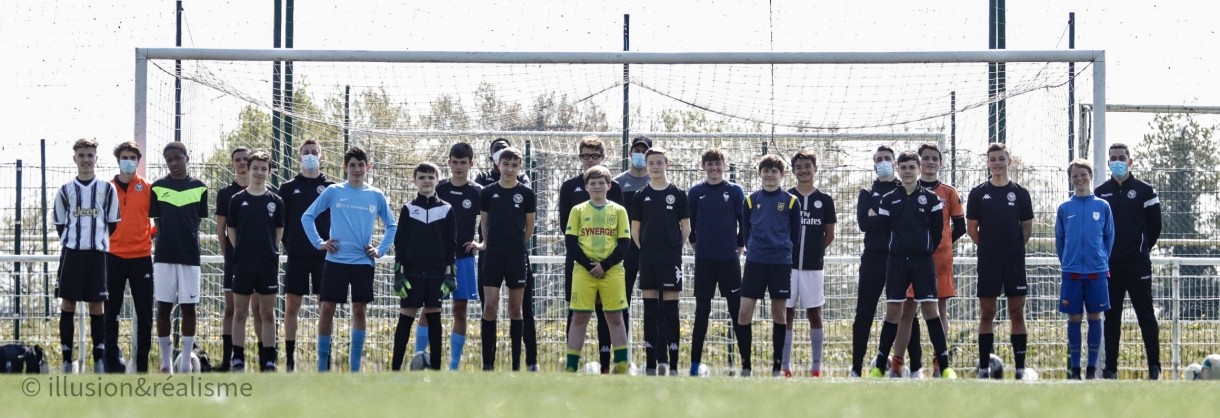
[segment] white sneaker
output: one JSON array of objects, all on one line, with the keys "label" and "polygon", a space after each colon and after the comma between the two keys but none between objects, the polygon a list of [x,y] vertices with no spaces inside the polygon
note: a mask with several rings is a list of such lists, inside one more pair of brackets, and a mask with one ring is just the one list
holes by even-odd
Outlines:
[{"label": "white sneaker", "polygon": [[922,369],[918,369],[910,373],[910,378],[913,379],[922,379],[924,378],[924,374]]}]

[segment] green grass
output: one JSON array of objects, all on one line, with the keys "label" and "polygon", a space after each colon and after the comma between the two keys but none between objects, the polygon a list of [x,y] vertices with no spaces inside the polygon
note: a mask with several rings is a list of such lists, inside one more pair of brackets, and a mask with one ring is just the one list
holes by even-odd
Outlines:
[{"label": "green grass", "polygon": [[[196,375],[197,382],[249,384],[249,397],[113,397],[61,398],[48,395],[58,376],[33,376],[41,393],[26,397],[22,390],[34,386],[27,376],[0,376],[0,414],[6,417],[45,416],[153,416],[164,417],[217,416],[222,411],[248,416],[316,416],[359,417],[383,416],[460,417],[505,416],[555,417],[576,416],[636,417],[647,416],[678,417],[728,416],[739,417],[815,416],[1044,416],[1105,417],[1128,416],[1210,416],[1211,398],[1220,387],[1216,382],[1090,381],[1083,382],[1047,381],[1032,382],[959,380],[955,381],[924,381],[808,379],[595,376],[554,373],[529,374],[416,372],[351,374]],[[69,376],[71,383],[139,383],[140,376]],[[185,383],[191,378],[147,376],[143,383]]]}]

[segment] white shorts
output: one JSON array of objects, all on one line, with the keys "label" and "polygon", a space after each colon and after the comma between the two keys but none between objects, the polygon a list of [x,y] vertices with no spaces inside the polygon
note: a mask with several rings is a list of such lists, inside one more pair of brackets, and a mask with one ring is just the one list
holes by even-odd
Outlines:
[{"label": "white shorts", "polygon": [[791,273],[791,286],[790,284],[791,296],[787,299],[786,308],[794,308],[799,307],[803,309],[817,308],[825,305],[824,276],[823,270],[797,270],[793,269]]},{"label": "white shorts", "polygon": [[200,266],[194,266],[166,263],[153,263],[154,295],[157,302],[184,304],[198,304],[200,300]]}]

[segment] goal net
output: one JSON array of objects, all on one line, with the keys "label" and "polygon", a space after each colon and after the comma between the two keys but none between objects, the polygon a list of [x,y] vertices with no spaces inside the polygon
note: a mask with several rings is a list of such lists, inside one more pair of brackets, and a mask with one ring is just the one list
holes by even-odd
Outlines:
[{"label": "goal net", "polygon": [[[987,143],[1003,137],[1017,159],[1012,176],[1033,192],[1037,218],[1030,256],[1054,256],[1053,212],[1068,189],[1065,172],[1073,129],[1068,89],[1074,84],[1076,101],[1104,104],[1104,61],[1098,51],[1003,51],[923,53],[528,53],[150,49],[137,51],[136,133],[153,157],[145,160],[150,178],[165,173],[156,151],[178,134],[192,152],[197,174],[217,190],[232,179],[227,150],[240,146],[272,151],[279,162],[278,181],[286,181],[298,169],[296,149],[306,138],[322,142],[325,174],[342,179],[339,164],[345,147],[358,145],[369,151],[375,166],[370,177],[396,207],[413,197],[410,170],[422,160],[444,165],[449,147],[462,141],[474,145],[478,169],[489,169],[488,143],[502,137],[525,151],[527,170],[540,199],[533,248],[536,288],[533,307],[544,368],[556,367],[562,358],[566,312],[561,265],[564,250],[557,209],[559,183],[579,173],[578,139],[594,134],[607,145],[605,164],[617,172],[625,168],[624,141],[645,134],[671,154],[671,180],[685,190],[701,180],[700,155],[709,146],[724,150],[731,168],[729,176],[748,190],[758,189],[755,162],[767,152],[788,158],[803,147],[818,155],[817,186],[834,197],[838,211],[837,238],[827,252],[831,259],[826,268],[826,365],[840,369],[849,365],[851,322],[856,310],[857,259],[863,244],[854,213],[856,192],[873,180],[871,154],[883,143],[901,152],[931,141],[944,149],[943,180],[958,187],[961,196],[986,179],[984,157]],[[1062,329],[1057,311],[1057,263],[1031,267],[1030,321],[1047,326],[1031,334],[1031,366],[1058,369]],[[975,248],[964,239],[956,245],[959,299],[953,301],[950,339],[964,359],[972,358],[975,278],[970,258]],[[387,364],[398,303],[389,290],[391,280],[383,267],[380,271],[369,327],[371,364]],[[716,299],[704,362],[724,369],[735,362],[724,303]],[[207,267],[201,318],[220,318],[219,267]],[[682,302],[682,358],[686,358],[693,310],[693,269],[688,264]],[[807,321],[797,320],[794,368],[808,367]],[[636,363],[642,363],[642,307],[632,306]],[[181,59],[181,130],[175,126],[175,59]],[[1092,118],[1093,139],[1104,144],[1104,112]],[[312,341],[312,310],[306,308],[300,341]],[[1003,90],[988,89],[992,69],[1003,69]],[[771,349],[759,330],[755,355],[767,359]],[[216,253],[215,241],[205,241],[205,253]],[[589,343],[585,358],[596,358],[594,343]],[[292,88],[275,86],[290,77]],[[466,350],[470,365],[478,350]],[[756,317],[767,322],[766,308]]]}]

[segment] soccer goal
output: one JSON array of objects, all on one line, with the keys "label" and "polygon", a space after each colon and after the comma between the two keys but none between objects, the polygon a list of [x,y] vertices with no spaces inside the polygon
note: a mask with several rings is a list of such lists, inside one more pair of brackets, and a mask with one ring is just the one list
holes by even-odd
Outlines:
[{"label": "soccer goal", "polygon": [[[722,148],[730,161],[729,177],[750,191],[759,187],[754,164],[764,154],[777,153],[787,158],[804,147],[819,155],[818,186],[834,197],[838,210],[838,235],[827,256],[849,259],[860,255],[861,239],[854,217],[856,190],[873,179],[870,155],[882,143],[901,151],[929,142],[938,143],[946,154],[942,178],[964,191],[986,180],[983,158],[988,141],[1004,139],[1019,161],[1012,176],[1034,192],[1038,222],[1030,256],[1053,256],[1053,212],[1065,192],[1069,132],[1073,132],[1071,89],[1079,101],[1097,104],[1090,115],[1093,165],[1101,168],[1105,154],[1105,51],[746,52],[526,52],[140,48],[135,53],[134,136],[149,153],[142,168],[153,178],[164,172],[156,151],[177,137],[190,147],[198,175],[217,188],[230,180],[225,151],[238,145],[273,151],[279,182],[291,177],[296,169],[296,148],[307,138],[323,143],[326,175],[339,179],[342,149],[356,144],[370,151],[375,167],[370,176],[396,206],[410,199],[410,169],[423,160],[444,164],[450,145],[462,141],[474,145],[477,169],[489,169],[487,147],[492,138],[505,138],[525,152],[527,171],[540,198],[533,250],[537,283],[534,304],[540,350],[548,353],[544,366],[562,357],[565,310],[560,263],[564,251],[557,210],[558,185],[579,172],[578,139],[596,135],[606,144],[605,164],[617,172],[626,168],[629,139],[645,134],[670,152],[672,181],[685,190],[701,180],[700,155],[708,147]],[[827,265],[826,348],[828,367],[843,369],[850,350],[850,320],[854,313],[857,263],[832,261]],[[1034,367],[1057,367],[1062,322],[1055,310],[1057,271],[1050,265],[1034,267],[1029,320],[1047,325],[1030,343]],[[397,305],[388,292],[389,276],[380,271],[377,301],[370,313],[370,355],[385,355]],[[715,300],[704,363],[728,368],[735,361],[723,299]],[[972,264],[958,266],[959,297],[951,307],[955,333],[977,318]],[[693,311],[689,265],[681,315],[688,322]],[[973,333],[962,332],[950,343],[973,347]],[[974,246],[961,242],[957,253],[965,259],[973,254]],[[806,353],[807,341],[798,341],[794,352]],[[690,328],[683,326],[683,359]],[[219,277],[211,276],[204,286],[219,286]],[[642,318],[640,306],[633,306],[633,320]],[[201,309],[201,318],[221,311]],[[205,254],[216,247],[205,238]],[[633,326],[638,345],[642,326]],[[1004,75],[989,87],[989,77]]]}]

